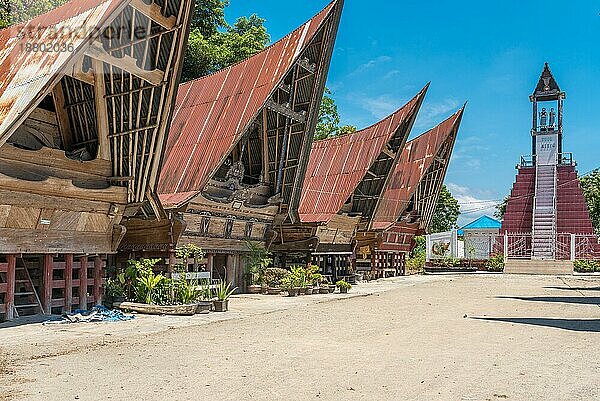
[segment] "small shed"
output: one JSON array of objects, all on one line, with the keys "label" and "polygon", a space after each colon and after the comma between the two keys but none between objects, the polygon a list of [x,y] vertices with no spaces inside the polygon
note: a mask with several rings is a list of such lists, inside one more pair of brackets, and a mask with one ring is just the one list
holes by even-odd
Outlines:
[{"label": "small shed", "polygon": [[466,225],[459,230],[458,234],[463,236],[465,249],[465,257],[472,259],[480,260],[489,259],[493,251],[495,245],[499,239],[500,231],[502,224],[500,221],[487,215],[484,215]]}]

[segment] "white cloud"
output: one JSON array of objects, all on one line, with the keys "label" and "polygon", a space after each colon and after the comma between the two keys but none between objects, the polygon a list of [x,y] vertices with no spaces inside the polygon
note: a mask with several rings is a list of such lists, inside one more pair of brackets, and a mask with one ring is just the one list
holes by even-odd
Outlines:
[{"label": "white cloud", "polygon": [[458,101],[452,98],[448,98],[438,102],[425,102],[421,108],[419,115],[415,124],[415,128],[424,130],[432,128],[438,124],[452,112],[456,111],[460,105]]},{"label": "white cloud", "polygon": [[372,98],[366,97],[360,97],[360,104],[363,108],[369,112],[375,117],[380,120],[386,117],[398,109],[404,102],[398,100],[388,95],[383,95],[376,97]]},{"label": "white cloud", "polygon": [[496,205],[499,203],[498,200],[482,199],[474,194],[475,191],[471,190],[470,188],[453,183],[447,183],[446,185],[452,194],[458,201],[460,206],[461,212],[458,223],[459,226],[463,226],[476,219],[484,215],[493,216],[496,209]]},{"label": "white cloud", "polygon": [[354,71],[349,74],[349,76],[351,76],[361,74],[370,69],[380,64],[388,62],[392,60],[393,59],[389,56],[383,55],[370,60],[367,62],[358,66]]}]

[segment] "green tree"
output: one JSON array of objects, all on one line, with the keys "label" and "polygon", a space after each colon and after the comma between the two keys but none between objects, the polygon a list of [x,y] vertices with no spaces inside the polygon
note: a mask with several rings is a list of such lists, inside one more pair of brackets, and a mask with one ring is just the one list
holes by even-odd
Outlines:
[{"label": "green tree", "polygon": [[194,13],[192,17],[191,26],[192,30],[198,31],[202,36],[208,38],[216,34],[220,28],[224,28],[228,27],[225,17],[224,9],[229,5],[229,0],[196,0],[195,4]]},{"label": "green tree", "polygon": [[500,204],[496,205],[495,208],[494,217],[500,220],[503,220],[506,212],[507,205],[509,200],[509,196],[507,195]]},{"label": "green tree", "polygon": [[444,184],[441,189],[436,208],[430,227],[432,233],[449,231],[457,227],[457,221],[460,214],[460,209],[458,201],[453,197],[451,193]]},{"label": "green tree", "polygon": [[335,100],[333,99],[331,90],[326,87],[319,112],[318,122],[315,131],[314,140],[320,140],[355,132],[357,128],[351,125],[346,125],[340,126],[341,120]]},{"label": "green tree", "polygon": [[228,25],[224,18],[224,9],[229,3],[228,1],[214,0],[198,0],[184,60],[182,75],[183,83],[218,71],[231,65],[244,60],[261,51],[269,44],[270,38],[264,25],[265,20],[254,14],[249,17],[239,17],[232,26]]},{"label": "green tree", "polygon": [[68,0],[0,0],[0,28],[2,28],[18,23],[26,21],[61,5],[65,3]]},{"label": "green tree", "polygon": [[600,235],[600,169],[598,169],[580,179],[581,186],[587,203],[590,214],[596,233]]}]

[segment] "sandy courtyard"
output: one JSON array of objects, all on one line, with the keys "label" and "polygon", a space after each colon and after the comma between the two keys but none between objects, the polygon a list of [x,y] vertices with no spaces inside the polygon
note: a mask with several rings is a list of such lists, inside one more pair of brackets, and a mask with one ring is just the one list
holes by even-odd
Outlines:
[{"label": "sandy courtyard", "polygon": [[353,298],[327,295],[292,299],[263,296],[234,298],[231,313],[191,318],[142,318],[123,323],[58,326],[25,325],[0,328],[0,399],[71,400],[197,400],[202,399],[245,400],[600,400],[600,279],[486,275],[465,276],[422,276],[399,278],[357,286]]}]

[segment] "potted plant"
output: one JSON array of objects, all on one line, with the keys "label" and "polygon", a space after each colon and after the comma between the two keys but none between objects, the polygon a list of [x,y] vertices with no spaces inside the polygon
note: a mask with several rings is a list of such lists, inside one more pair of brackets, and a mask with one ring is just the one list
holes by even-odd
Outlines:
[{"label": "potted plant", "polygon": [[287,291],[289,297],[294,297],[298,296],[298,288],[295,286],[295,282],[291,274],[288,275],[283,278],[282,283],[282,288],[286,291]]},{"label": "potted plant", "polygon": [[271,253],[261,244],[256,242],[248,241],[245,244],[249,251],[248,263],[245,275],[248,283],[247,289],[249,293],[256,294],[263,292],[263,285],[266,285],[265,280],[265,276],[267,268],[272,262]]},{"label": "potted plant", "polygon": [[337,286],[340,290],[340,293],[344,294],[349,292],[348,291],[351,289],[352,285],[347,282],[343,280],[340,280],[336,282],[336,288]]},{"label": "potted plant", "polygon": [[279,295],[281,292],[282,285],[284,278],[290,274],[287,270],[280,268],[273,268],[273,267],[265,269],[264,282],[267,288],[266,289],[267,294],[272,295]]},{"label": "potted plant", "polygon": [[112,307],[114,305],[118,306],[118,304],[124,302],[126,298],[125,275],[124,273],[120,273],[114,278],[110,278],[106,280],[105,287],[106,300],[108,307]]},{"label": "potted plant", "polygon": [[216,299],[213,301],[214,305],[214,310],[217,312],[224,312],[228,311],[228,302],[230,297],[237,289],[237,287],[231,289],[231,283],[227,283],[223,280],[221,280],[215,289],[215,295]]},{"label": "potted plant", "polygon": [[327,294],[330,292],[329,289],[329,284],[327,280],[324,280],[320,282],[319,287],[319,293],[322,294]]}]

